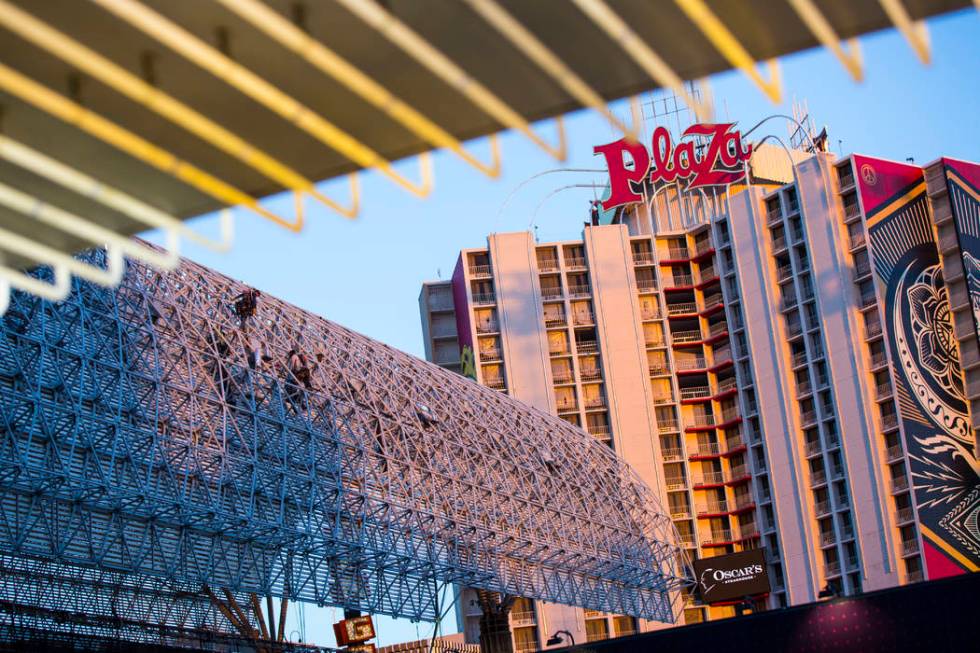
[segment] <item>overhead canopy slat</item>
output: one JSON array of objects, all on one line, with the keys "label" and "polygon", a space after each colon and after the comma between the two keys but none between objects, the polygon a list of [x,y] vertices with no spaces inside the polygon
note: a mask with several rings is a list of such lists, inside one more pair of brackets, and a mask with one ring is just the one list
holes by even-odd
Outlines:
[{"label": "overhead canopy slat", "polygon": [[[105,7],[109,0],[4,0],[149,83],[313,182],[357,172],[360,165],[246,94],[215,76]],[[146,0],[141,4],[210,45],[389,161],[397,161],[428,150],[432,144],[215,0]],[[502,130],[505,126],[382,35],[338,1],[263,0],[267,4],[457,140],[465,141]],[[415,32],[522,118],[531,123],[579,109],[582,105],[463,0],[390,0],[376,3]],[[0,21],[0,63],[129,131],[254,199],[284,190],[281,183],[89,75],[77,72],[80,67],[47,51]],[[3,134],[178,217],[186,218],[223,207],[229,202],[191,186],[42,110],[0,86]],[[497,0],[497,4],[519,22],[586,84],[608,102],[658,86],[613,40],[573,3],[566,0]],[[730,68],[728,62],[673,0],[606,0],[606,4],[683,79],[696,79]],[[707,0],[706,4],[755,60],[765,60],[819,45],[790,3],[765,0]],[[2,164],[0,173],[22,190],[125,234],[140,232],[145,226],[101,205],[52,187],[49,182]],[[879,0],[813,1],[839,37],[845,39],[892,25]],[[917,20],[970,5],[969,0],[902,0],[910,16]],[[89,245],[64,234],[50,242],[60,248],[78,249]],[[543,141],[557,142],[554,128],[547,125],[534,125]],[[18,219],[0,209],[0,226],[17,227]],[[410,166],[399,166],[399,172],[414,180],[419,173]],[[489,147],[473,155],[490,162]],[[23,263],[8,253],[7,262]]]}]

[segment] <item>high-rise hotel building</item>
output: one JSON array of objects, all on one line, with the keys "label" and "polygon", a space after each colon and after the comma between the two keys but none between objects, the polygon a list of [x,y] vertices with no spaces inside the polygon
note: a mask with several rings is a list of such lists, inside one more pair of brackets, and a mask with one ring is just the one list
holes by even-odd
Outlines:
[{"label": "high-rise hotel building", "polygon": [[[980,386],[980,166],[944,159],[924,168],[877,159],[793,152],[783,167],[762,161],[745,184],[714,195],[678,193],[676,188],[648,189],[648,201],[629,207],[615,224],[586,227],[581,240],[540,243],[529,233],[491,234],[485,247],[462,250],[452,281],[425,283],[420,300],[427,358],[578,425],[629,461],[662,499],[691,555],[701,557],[763,547],[768,561],[773,593],[756,599],[760,609],[815,601],[821,593],[849,594],[978,569],[980,496],[974,435]],[[556,630],[567,629],[581,642],[655,627],[626,617],[520,600],[511,615],[516,651],[537,650]],[[682,616],[684,623],[732,615],[734,606],[703,606],[692,595]],[[469,642],[478,638],[479,607],[464,593],[457,616]]]}]

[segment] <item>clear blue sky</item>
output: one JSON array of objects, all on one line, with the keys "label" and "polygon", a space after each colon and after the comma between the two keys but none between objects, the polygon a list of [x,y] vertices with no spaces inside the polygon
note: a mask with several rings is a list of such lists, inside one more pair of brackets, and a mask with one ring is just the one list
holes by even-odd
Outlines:
[{"label": "clear blue sky", "polygon": [[[417,299],[422,281],[450,277],[459,249],[484,244],[487,233],[526,230],[536,208],[551,191],[568,184],[602,182],[602,175],[564,173],[545,176],[520,189],[500,216],[501,205],[518,184],[540,171],[561,167],[601,168],[601,160],[592,156],[592,146],[615,139],[608,125],[592,112],[582,111],[567,119],[570,155],[565,165],[556,163],[516,133],[502,136],[504,175],[490,181],[449,153],[435,154],[436,188],[429,200],[417,200],[375,173],[363,175],[363,212],[358,220],[352,223],[309,203],[308,226],[298,237],[243,212],[238,219],[236,243],[232,252],[221,256],[190,247],[186,256],[311,311],[413,354],[424,355]],[[791,98],[806,99],[817,127],[827,124],[835,153],[841,140],[844,154],[856,152],[904,161],[910,155],[919,164],[944,156],[980,161],[980,16],[970,9],[929,21],[934,63],[925,68],[897,32],[889,31],[862,38],[867,81],[856,86],[833,57],[820,49],[782,59],[787,103],[776,108],[740,73],[725,73],[711,79],[721,119],[725,100],[730,118],[747,127],[771,113],[789,113]],[[579,236],[592,190],[578,189],[559,193],[542,205],[536,221],[542,241]],[[306,610],[308,640],[327,645],[334,643],[330,624],[343,613],[309,606]],[[379,619],[380,641],[384,645],[430,635],[432,626]],[[346,198],[346,181],[321,184],[326,193]],[[195,222],[195,227],[215,234],[215,218],[206,215]],[[291,198],[268,201],[285,215],[291,215]],[[414,160],[398,166],[409,176],[417,174]],[[784,137],[786,128],[774,121],[771,132]],[[544,134],[554,134],[552,123],[537,125]],[[444,632],[455,632],[455,619],[448,617]],[[484,141],[472,145],[479,151],[488,151]],[[289,630],[297,627],[291,609]],[[625,113],[623,102],[613,106]]]}]

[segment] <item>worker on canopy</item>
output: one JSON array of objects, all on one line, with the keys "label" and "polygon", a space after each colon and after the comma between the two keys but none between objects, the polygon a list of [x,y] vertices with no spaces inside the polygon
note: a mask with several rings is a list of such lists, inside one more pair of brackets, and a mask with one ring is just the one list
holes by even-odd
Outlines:
[{"label": "worker on canopy", "polygon": [[258,302],[261,292],[252,288],[247,288],[233,299],[234,310],[240,321],[241,327],[243,330],[247,329],[248,320],[256,314]]}]

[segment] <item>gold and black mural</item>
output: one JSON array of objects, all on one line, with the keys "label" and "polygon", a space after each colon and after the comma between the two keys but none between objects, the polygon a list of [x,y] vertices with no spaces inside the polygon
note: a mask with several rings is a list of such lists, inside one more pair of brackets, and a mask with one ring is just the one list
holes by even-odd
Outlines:
[{"label": "gold and black mural", "polygon": [[961,365],[933,226],[929,215],[925,180],[920,167],[857,156],[853,157],[868,230],[878,292],[883,301],[889,351],[896,384],[898,416],[904,436],[927,573],[933,578],[977,570],[980,563],[980,536],[976,523],[980,510],[980,488]]}]

